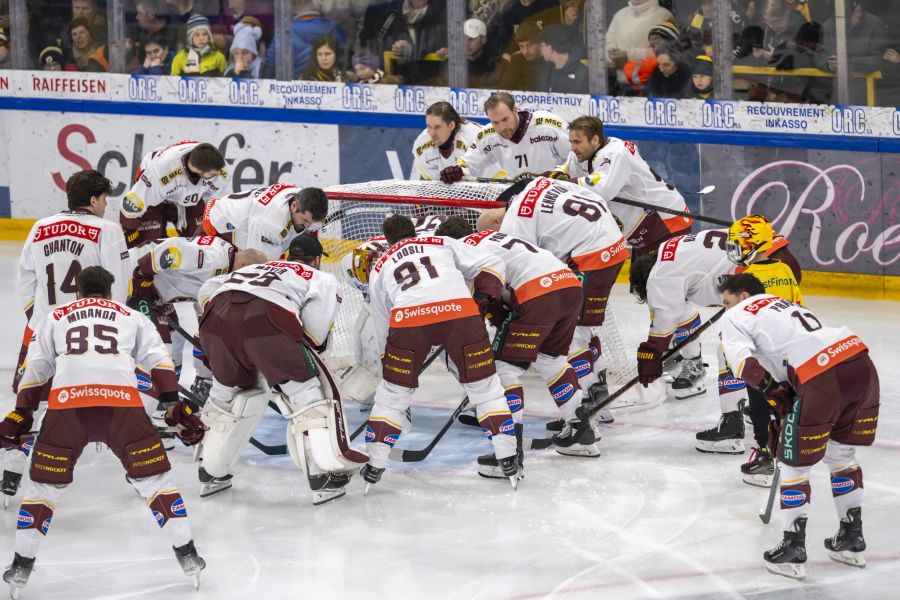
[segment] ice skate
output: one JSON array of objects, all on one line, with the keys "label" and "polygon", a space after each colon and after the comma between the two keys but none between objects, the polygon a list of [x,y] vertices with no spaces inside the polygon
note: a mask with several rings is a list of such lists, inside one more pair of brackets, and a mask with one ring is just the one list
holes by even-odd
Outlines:
[{"label": "ice skate", "polygon": [[701,357],[689,359],[683,359],[680,372],[675,377],[672,383],[672,388],[674,396],[679,399],[683,399],[706,393],[705,370]]},{"label": "ice skate", "polygon": [[767,569],[772,573],[800,580],[805,579],[805,564],[807,557],[805,546],[805,530],[807,522],[807,518],[799,518],[794,521],[793,531],[784,531],[784,539],[775,547],[763,553]]},{"label": "ice skate", "polygon": [[684,357],[677,353],[675,356],[663,363],[663,374],[662,378],[666,383],[670,384],[674,381],[676,376],[680,371]]},{"label": "ice skate", "polygon": [[360,474],[366,482],[364,493],[364,495],[367,495],[371,486],[379,482],[381,477],[385,470],[384,468],[378,468],[374,467],[370,464],[365,464],[360,470]]},{"label": "ice skate", "polygon": [[[598,381],[591,385],[584,397],[582,404],[587,410],[592,410],[610,397],[607,381],[606,371],[598,372]],[[615,421],[610,409],[604,408],[595,414],[597,424],[609,424]]]},{"label": "ice skate", "polygon": [[0,480],[0,490],[3,494],[4,510],[7,508],[12,498],[17,492],[21,482],[22,474],[4,470],[3,473],[2,480]]},{"label": "ice skate", "polygon": [[318,506],[338,498],[343,497],[346,493],[345,486],[350,482],[350,476],[343,473],[324,473],[324,474],[308,477],[310,487],[313,493],[313,505]]},{"label": "ice skate", "polygon": [[192,540],[183,546],[179,547],[173,547],[177,559],[185,575],[193,577],[194,581],[195,590],[199,590],[200,586],[200,573],[206,567],[206,563],[204,559],[200,557]]},{"label": "ice skate", "polygon": [[25,587],[32,572],[35,560],[34,558],[25,558],[15,553],[13,562],[3,575],[3,580],[10,585],[10,597],[14,600],[18,598],[19,590]]},{"label": "ice skate", "polygon": [[698,451],[706,453],[741,454],[745,451],[743,440],[744,434],[744,423],[740,410],[722,414],[716,427],[697,433],[696,437],[697,441],[695,446]]},{"label": "ice skate", "polygon": [[201,406],[207,402],[213,382],[212,379],[199,377],[196,377],[190,388],[190,390],[195,397],[201,402]]},{"label": "ice skate", "polygon": [[198,476],[201,483],[200,495],[202,499],[226,490],[232,487],[232,480],[233,476],[230,474],[223,477],[215,477],[210,475],[201,465],[198,470]]},{"label": "ice skate", "polygon": [[508,478],[514,490],[517,490],[518,482],[522,477],[519,466],[519,461],[516,455],[514,455],[499,460],[499,465],[504,477]]},{"label": "ice skate", "polygon": [[[503,472],[500,463],[495,456],[494,451],[486,454],[479,456],[477,460],[479,475],[486,478],[505,479],[510,477]],[[516,456],[517,460],[519,478],[524,477],[524,454],[522,440],[524,426],[521,424],[516,424],[515,429],[517,441],[517,452]]]},{"label": "ice skate", "polygon": [[825,539],[824,544],[829,553],[829,557],[837,562],[861,568],[865,568],[865,561],[863,553],[866,549],[866,544],[862,532],[861,507],[848,509],[845,517],[840,520],[839,530],[833,537]]},{"label": "ice skate", "polygon": [[556,452],[562,455],[588,457],[598,457],[600,453],[595,442],[601,438],[588,421],[579,418],[566,423],[564,429],[559,433],[550,438],[556,447]]},{"label": "ice skate", "polygon": [[774,461],[766,448],[753,447],[751,451],[748,461],[741,465],[742,478],[744,482],[751,485],[769,488],[771,485],[774,472]]}]

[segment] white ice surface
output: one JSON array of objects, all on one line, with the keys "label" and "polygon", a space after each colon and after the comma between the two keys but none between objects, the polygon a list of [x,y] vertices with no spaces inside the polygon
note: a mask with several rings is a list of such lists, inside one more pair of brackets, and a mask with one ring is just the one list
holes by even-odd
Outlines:
[{"label": "white ice surface", "polygon": [[[506,481],[482,479],[475,474],[475,457],[489,448],[479,431],[456,424],[425,463],[394,464],[366,498],[359,477],[352,480],[347,497],[313,509],[305,478],[286,457],[270,458],[250,448],[232,490],[201,501],[191,452],[181,447],[172,453],[172,478],[185,496],[198,548],[209,563],[199,593],[181,573],[164,535],[124,479],[122,468],[111,453],[88,448],[78,465],[75,482],[58,507],[24,598],[47,600],[158,598],[224,599],[333,598],[575,599],[686,598],[886,599],[900,597],[900,442],[899,378],[900,308],[896,303],[812,297],[808,303],[826,323],[848,325],[866,341],[880,373],[883,396],[878,440],[858,453],[866,476],[863,518],[868,548],[866,570],[831,563],[821,543],[837,526],[825,466],[815,467],[808,543],[808,581],[800,583],[766,573],[760,554],[780,538],[777,510],[772,524],[764,528],[757,517],[767,490],[742,484],[738,468],[745,457],[705,455],[694,450],[694,433],[715,423],[718,413],[714,369],[708,371],[706,396],[681,401],[669,400],[649,411],[618,414],[615,425],[604,427],[600,459],[567,458],[548,451],[526,455],[526,476],[515,493]],[[8,387],[24,322],[13,288],[17,244],[0,244],[0,320],[3,412],[13,403]],[[401,438],[400,446],[420,448],[431,439],[461,396],[458,385],[442,374],[425,376],[414,411],[414,431]],[[619,288],[611,301],[625,342],[632,347],[646,334],[647,312]],[[543,419],[553,414],[546,391],[531,385],[526,432],[535,437],[543,436]],[[0,562],[11,559],[17,509],[0,514]],[[256,437],[269,444],[283,444],[284,423],[274,413],[267,415]],[[715,366],[714,330],[704,337],[704,358]],[[365,417],[353,406],[346,407],[351,428]],[[181,378],[189,386],[191,372]]]}]

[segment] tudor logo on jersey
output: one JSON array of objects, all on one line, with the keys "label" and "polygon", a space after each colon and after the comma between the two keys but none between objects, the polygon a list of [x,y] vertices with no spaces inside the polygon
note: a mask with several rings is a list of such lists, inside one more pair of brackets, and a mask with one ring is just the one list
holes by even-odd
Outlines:
[{"label": "tudor logo on jersey", "polygon": [[551,180],[544,178],[540,178],[535,183],[526,193],[520,203],[517,213],[519,217],[529,218],[533,217],[535,205],[545,191],[554,184]]},{"label": "tudor logo on jersey", "polygon": [[35,235],[33,242],[39,242],[50,238],[68,236],[75,237],[97,243],[101,232],[101,228],[85,225],[76,221],[71,221],[67,220],[53,223],[39,227]]},{"label": "tudor logo on jersey", "polygon": [[276,183],[271,186],[264,195],[263,195],[257,200],[262,206],[267,206],[277,194],[286,189],[296,188],[296,186],[280,183]]},{"label": "tudor logo on jersey", "polygon": [[679,236],[667,240],[663,245],[659,253],[659,260],[664,261],[674,261],[677,247],[683,236]]},{"label": "tudor logo on jersey", "polygon": [[300,264],[291,262],[283,262],[273,261],[264,264],[264,266],[288,269],[296,273],[297,275],[306,280],[311,280],[313,276],[313,271],[304,269]]}]

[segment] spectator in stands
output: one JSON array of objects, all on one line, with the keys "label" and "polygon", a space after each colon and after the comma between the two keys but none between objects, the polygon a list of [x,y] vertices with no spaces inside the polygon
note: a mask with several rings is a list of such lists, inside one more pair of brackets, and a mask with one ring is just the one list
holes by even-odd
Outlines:
[{"label": "spectator in stands", "polygon": [[546,72],[548,65],[543,59],[541,55],[540,45],[537,41],[540,32],[534,23],[524,23],[517,28],[515,34],[515,40],[518,45],[518,51],[509,56],[504,55],[500,68],[498,88],[505,90],[538,91],[546,78]]},{"label": "spectator in stands", "polygon": [[193,14],[188,21],[186,28],[186,46],[176,54],[172,62],[171,75],[176,76],[186,75],[193,76],[221,76],[227,68],[228,64],[224,55],[212,45],[212,35],[209,21],[206,17],[199,14]]},{"label": "spectator in stands", "polygon": [[[716,0],[702,0],[700,9],[692,15],[687,32],[690,43],[690,51],[694,56],[702,54],[711,56],[713,49],[712,29]],[[746,21],[746,5],[756,3],[746,0],[731,0],[730,5],[725,7],[729,12],[729,19],[732,30],[732,47],[739,42],[741,31],[750,24]]]},{"label": "spectator in stands", "polygon": [[[859,72],[868,73],[879,69],[886,43],[886,29],[882,20],[873,14],[864,10],[862,3],[858,0],[854,0],[848,4],[850,9],[847,21],[847,57],[850,72]],[[836,26],[833,16],[824,23],[823,30],[822,51],[816,55],[816,65],[820,70],[837,73]],[[851,78],[849,87],[850,95],[850,104],[861,105],[866,104],[866,91],[865,80]],[[837,86],[833,85],[834,79],[823,80],[830,92],[830,102],[835,105],[838,101],[837,94]]]},{"label": "spectator in stands", "polygon": [[135,70],[135,74],[142,75],[169,75],[171,72],[171,67],[174,57],[174,53],[168,44],[168,37],[165,33],[160,31],[150,35],[145,40],[143,48],[144,52],[144,62]]},{"label": "spectator in stands", "polygon": [[[806,21],[801,14],[785,0],[766,0],[761,11],[762,31],[749,27],[741,34],[744,38],[743,48],[752,48],[751,54],[747,56],[744,62],[752,66],[769,67],[786,70],[813,66],[813,55],[807,48],[809,41],[798,37]],[[776,102],[804,102],[806,89],[811,83],[808,78],[795,76],[779,76],[754,76],[748,95],[749,100]],[[813,31],[807,27],[804,31]]]},{"label": "spectator in stands", "polygon": [[463,31],[466,38],[466,53],[468,64],[468,87],[475,88],[490,88],[496,85],[498,73],[497,57],[489,55],[486,51],[487,29],[485,24],[477,18],[472,18],[465,21],[463,25]]},{"label": "spectator in stands", "polygon": [[510,42],[516,28],[529,24],[534,26],[540,33],[546,26],[563,24],[560,0],[508,0],[488,25],[488,32],[487,37],[489,44],[488,53],[493,56],[498,56],[515,53],[515,45]]},{"label": "spectator in stands", "polygon": [[143,51],[149,38],[157,34],[164,36],[166,48],[175,49],[177,45],[177,29],[168,27],[168,21],[163,14],[161,7],[162,0],[139,0],[136,5],[136,25],[132,26],[129,36]]},{"label": "spectator in stands", "polygon": [[72,0],[71,6],[72,12],[72,19],[84,19],[88,24],[90,30],[97,44],[101,45],[105,43],[107,36],[107,23],[105,11],[99,10],[95,0]]},{"label": "spectator in stands", "polygon": [[667,98],[678,99],[689,98],[693,95],[691,87],[692,83],[691,67],[682,51],[676,46],[669,45],[658,47],[656,51],[657,65],[649,78],[645,87],[645,96],[652,98]]},{"label": "spectator in stands", "polygon": [[626,80],[622,69],[629,60],[636,61],[653,56],[654,53],[648,42],[650,30],[659,24],[674,18],[670,11],[660,6],[658,0],[629,0],[628,5],[617,11],[610,22],[606,37],[607,54],[611,68],[616,68],[618,81],[624,84]]},{"label": "spectator in stands", "polygon": [[505,0],[469,0],[468,5],[469,13],[474,17],[479,19],[485,23],[489,23],[492,19],[500,10],[505,2]]},{"label": "spectator in stands", "polygon": [[396,84],[400,81],[395,77],[390,75],[386,75],[383,70],[379,68],[379,63],[378,58],[373,55],[362,52],[355,55],[353,61],[353,67],[356,77],[357,83],[375,84],[379,83],[388,84]]},{"label": "spectator in stands", "polygon": [[877,88],[877,100],[876,104],[880,106],[900,106],[900,39],[895,38],[895,43],[889,45],[889,47],[884,51],[880,65],[883,79],[879,84]]},{"label": "spectator in stands", "polygon": [[261,61],[259,54],[258,46],[263,34],[259,21],[254,17],[244,17],[241,22],[237,23],[234,28],[234,35],[230,51],[231,61],[225,72],[225,76],[233,77],[258,79],[260,75]]},{"label": "spectator in stands", "polygon": [[64,52],[62,46],[61,41],[57,40],[56,44],[45,47],[39,55],[38,62],[43,70],[48,71],[60,71],[64,70],[66,62],[64,59]]},{"label": "spectator in stands", "polygon": [[562,24],[566,28],[568,39],[570,40],[572,52],[580,59],[586,58],[587,54],[587,50],[585,8],[585,0],[562,0]]},{"label": "spectator in stands", "polygon": [[630,86],[626,91],[625,95],[643,95],[645,87],[651,75],[656,69],[658,64],[656,50],[666,46],[678,46],[680,42],[680,32],[676,22],[670,19],[651,28],[647,37],[649,46],[653,49],[653,54],[644,58],[627,61],[621,71],[626,83]]},{"label": "spectator in stands", "polygon": [[560,93],[583,94],[588,93],[588,74],[587,67],[581,63],[577,55],[571,51],[571,44],[565,28],[561,26],[551,26],[541,33],[539,39],[542,57],[549,64],[546,82],[543,88],[547,92]]},{"label": "spectator in stands", "polygon": [[713,77],[714,67],[712,58],[708,55],[699,55],[694,58],[692,68],[692,86],[693,98],[706,100],[712,98],[714,90],[713,83]]},{"label": "spectator in stands", "polygon": [[339,57],[340,49],[336,38],[332,36],[322,36],[313,43],[311,57],[300,79],[305,80],[333,82],[339,82],[344,80],[339,63]]},{"label": "spectator in stands", "polygon": [[235,27],[246,17],[256,18],[262,31],[261,41],[266,44],[270,42],[274,29],[274,22],[273,3],[269,0],[227,0],[227,5],[220,15],[213,20],[211,20],[214,38],[222,37],[223,45],[226,50],[230,47],[235,34]]},{"label": "spectator in stands", "polygon": [[0,28],[0,68],[9,68],[9,37],[5,29]]},{"label": "spectator in stands", "polygon": [[[311,0],[292,0],[294,14],[291,23],[291,39],[293,54],[293,62],[294,78],[300,78],[310,60],[313,43],[324,36],[331,36],[336,39],[340,48],[344,48],[346,44],[346,37],[343,31],[337,23],[323,17],[321,12]],[[273,76],[275,72],[276,41],[274,40],[267,50],[263,62],[263,70],[266,76]]]},{"label": "spectator in stands", "polygon": [[338,24],[347,37],[349,46],[353,47],[358,35],[368,7],[377,2],[384,2],[384,0],[315,0],[316,7],[320,10],[323,17]]},{"label": "spectator in stands", "polygon": [[72,42],[71,50],[72,54],[72,59],[77,70],[82,71],[86,69],[92,55],[97,50],[98,46],[95,41],[89,22],[83,18],[74,18],[69,25],[69,36]]}]

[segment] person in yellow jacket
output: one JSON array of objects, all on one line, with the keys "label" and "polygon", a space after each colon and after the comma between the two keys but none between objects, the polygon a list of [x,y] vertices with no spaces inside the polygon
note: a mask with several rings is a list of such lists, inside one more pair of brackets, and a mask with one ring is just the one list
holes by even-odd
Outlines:
[{"label": "person in yellow jacket", "polygon": [[224,54],[213,46],[209,20],[204,16],[194,13],[187,22],[187,46],[175,55],[172,63],[171,76],[222,76],[228,66],[228,62]]}]

